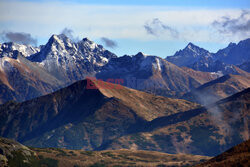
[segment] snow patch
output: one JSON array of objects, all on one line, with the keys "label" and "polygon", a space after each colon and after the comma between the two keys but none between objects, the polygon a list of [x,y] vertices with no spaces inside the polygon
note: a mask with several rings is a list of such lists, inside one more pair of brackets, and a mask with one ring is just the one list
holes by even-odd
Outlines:
[{"label": "snow patch", "polygon": [[155,63],[152,63],[153,66],[155,70],[161,71],[162,70],[161,66],[162,68],[162,62],[158,59],[160,58],[156,58],[155,61]]},{"label": "snow patch", "polygon": [[214,76],[222,77],[223,76],[223,72],[222,71],[218,71],[216,72],[210,72],[211,75],[216,75]]},{"label": "snow patch", "polygon": [[5,71],[11,71],[9,70],[13,67],[12,66],[10,62],[14,60],[8,57],[2,57],[4,58],[0,58],[0,70],[4,72]]}]

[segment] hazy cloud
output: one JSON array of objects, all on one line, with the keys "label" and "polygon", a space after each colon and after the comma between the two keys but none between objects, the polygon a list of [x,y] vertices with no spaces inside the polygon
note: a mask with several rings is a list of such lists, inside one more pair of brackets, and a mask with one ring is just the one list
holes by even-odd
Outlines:
[{"label": "hazy cloud", "polygon": [[211,24],[216,28],[217,28],[220,33],[233,33],[231,34],[239,33],[243,33],[250,32],[250,11],[248,10],[242,10],[242,12],[240,16],[236,18],[232,18],[228,16],[224,16],[219,19],[220,20],[216,20]]},{"label": "hazy cloud", "polygon": [[28,44],[37,46],[37,39],[34,38],[30,35],[32,34],[21,32],[5,32],[5,31],[0,34],[2,40],[6,42],[14,42],[16,43],[28,45]]},{"label": "hazy cloud", "polygon": [[171,27],[167,25],[162,23],[158,18],[154,18],[152,21],[148,22],[147,21],[144,25],[144,27],[147,33],[151,35],[158,36],[165,32],[170,33],[171,36],[175,38],[178,38],[179,34],[179,32]]},{"label": "hazy cloud", "polygon": [[112,40],[105,37],[102,37],[101,40],[104,44],[106,47],[112,48],[116,48],[118,46],[116,42]]},{"label": "hazy cloud", "polygon": [[66,27],[62,30],[61,34],[63,34],[67,36],[69,38],[74,42],[78,42],[80,40],[79,37],[74,37],[73,33],[75,32],[73,30]]}]

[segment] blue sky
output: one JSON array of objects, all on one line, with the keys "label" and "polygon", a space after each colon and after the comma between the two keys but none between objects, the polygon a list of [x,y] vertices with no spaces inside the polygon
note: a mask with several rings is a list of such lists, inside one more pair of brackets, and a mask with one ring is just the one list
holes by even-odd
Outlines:
[{"label": "blue sky", "polygon": [[[203,7],[222,8],[228,7],[231,8],[244,8],[250,4],[249,0],[240,0],[236,2],[235,0],[153,0],[155,1],[149,0],[125,0],[121,1],[115,0],[61,0],[61,2],[73,3],[82,4],[89,4],[116,5],[147,5],[152,6],[156,5],[175,6]],[[27,0],[25,1],[35,2],[39,2],[36,0]],[[48,2],[51,0],[40,0],[40,2]]]},{"label": "blue sky", "polygon": [[[93,0],[65,0],[61,1],[45,0],[40,1],[32,0],[0,0],[0,33],[3,34],[9,32],[21,32],[30,34],[32,38],[37,39],[38,45],[46,43],[49,37],[53,34],[60,34],[64,28],[72,30],[72,35],[76,38],[80,39],[87,37],[99,44],[105,44],[101,37],[108,38],[118,45],[117,47],[107,48],[119,56],[126,54],[135,54],[140,51],[149,54],[164,57],[172,55],[178,50],[184,48],[189,41],[210,51],[215,52],[219,49],[227,46],[231,42],[237,42],[246,38],[250,37],[250,30],[247,26],[250,19],[250,0],[241,0],[237,1],[233,0],[168,0],[141,0],[133,1],[101,0],[103,1]],[[1,42],[8,40],[1,38]]]}]

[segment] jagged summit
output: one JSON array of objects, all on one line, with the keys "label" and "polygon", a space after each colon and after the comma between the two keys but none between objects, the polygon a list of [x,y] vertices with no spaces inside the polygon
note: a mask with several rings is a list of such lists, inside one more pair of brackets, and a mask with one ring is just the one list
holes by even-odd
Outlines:
[{"label": "jagged summit", "polygon": [[40,51],[40,48],[38,47],[34,47],[30,45],[25,45],[12,42],[8,42],[6,43],[0,44],[0,57],[6,57],[15,58],[15,56],[14,52],[18,52],[22,54],[25,57],[29,57],[31,55],[36,53]]},{"label": "jagged summit", "polygon": [[38,63],[60,80],[66,81],[70,83],[75,82],[73,81],[81,80],[85,78],[85,76],[90,76],[94,75],[99,68],[108,63],[109,59],[116,57],[116,55],[103,48],[103,46],[99,45],[90,40],[86,38],[78,42],[74,42],[64,34],[58,35],[52,35],[47,44],[42,48],[40,52],[32,55],[29,59],[34,62]]},{"label": "jagged summit", "polygon": [[200,48],[194,44],[190,42],[189,42],[187,46],[185,47],[187,48],[191,48],[195,47]]},{"label": "jagged summit", "polygon": [[87,37],[86,37],[82,39],[82,41],[86,42],[90,42],[92,43],[94,42]]},{"label": "jagged summit", "polygon": [[249,44],[250,42],[250,38],[247,38],[247,39],[239,41],[238,45],[244,44],[242,43]]},{"label": "jagged summit", "polygon": [[172,56],[168,56],[166,59],[166,60],[179,66],[184,66],[188,67],[191,65],[192,65],[197,62],[205,62],[210,61],[211,58],[211,54],[206,50],[197,46],[190,42],[184,49],[178,51]]},{"label": "jagged summit", "polygon": [[77,45],[80,47],[84,47],[84,48],[89,50],[91,51],[96,50],[100,50],[105,51],[105,50],[102,45],[99,45],[94,42],[95,41],[92,41],[88,38],[83,38],[82,40],[77,42]]},{"label": "jagged summit", "polygon": [[243,40],[238,43],[239,44],[231,43],[226,47],[227,48],[221,49],[216,53],[212,56],[214,56],[214,59],[219,60],[223,62],[228,64],[239,65],[245,63],[245,62],[250,60],[250,38]]},{"label": "jagged summit", "polygon": [[48,43],[59,42],[71,42],[72,44],[72,42],[69,37],[68,37],[64,34],[58,34],[60,35],[53,34],[50,38]]},{"label": "jagged summit", "polygon": [[249,46],[250,39],[246,39],[246,40],[241,41],[237,44],[233,43],[231,43],[225,48],[220,50],[216,53],[211,53],[208,51],[204,49],[197,46],[190,42],[184,49],[178,51],[172,56],[167,56],[166,60],[178,66],[184,67],[188,67],[198,71],[209,72],[215,72],[215,73],[220,75],[229,74],[238,74],[236,67],[231,65],[239,65],[249,60],[249,50],[250,50]]},{"label": "jagged summit", "polygon": [[[18,95],[14,94],[15,98],[12,98],[18,101],[22,101],[31,97],[35,97],[55,91],[58,87],[62,87],[83,79],[87,76],[94,76],[96,72],[98,72],[102,66],[108,63],[111,58],[117,57],[116,55],[86,38],[80,41],[76,42],[72,40],[64,34],[53,34],[45,45],[41,46],[38,48],[27,45],[22,45],[15,43],[4,43],[0,45],[0,69],[3,73],[0,78],[0,80],[3,80],[4,85],[11,89],[16,87],[15,91],[23,94]],[[19,85],[23,86],[25,82],[32,83],[32,87],[35,87],[35,91],[28,86],[27,87],[28,91],[18,86]],[[11,98],[7,98],[1,101],[1,94],[0,97],[0,104]],[[4,96],[10,96],[11,93],[0,93]],[[24,96],[27,92],[29,96]],[[58,83],[53,86],[54,82]],[[18,78],[20,75],[23,77]]]},{"label": "jagged summit", "polygon": [[45,46],[47,49],[47,50],[51,50],[55,51],[59,50],[60,51],[68,50],[74,48],[72,49],[76,49],[75,46],[75,44],[70,38],[63,34],[55,35],[55,34],[51,36],[48,42]]},{"label": "jagged summit", "polygon": [[[100,72],[96,74],[96,78],[123,78],[125,81],[128,87],[134,88],[140,90],[145,90],[145,89],[154,91],[160,89],[164,89],[170,91],[185,91],[189,89],[188,87],[195,87],[200,84],[191,76],[175,65],[159,57],[155,56],[146,56],[142,53],[138,53],[137,55],[131,56],[127,56],[127,55],[113,59],[111,59],[109,63],[104,66]],[[135,78],[134,84],[128,81]]]},{"label": "jagged summit", "polygon": [[210,53],[208,51],[190,42],[189,42],[187,46],[182,50],[181,51],[187,50],[191,50],[191,51],[195,53],[193,54],[200,55],[206,53]]},{"label": "jagged summit", "polygon": [[228,45],[228,47],[236,46],[236,43],[230,42]]},{"label": "jagged summit", "polygon": [[142,52],[138,52],[135,56],[140,57],[146,57],[147,55]]}]

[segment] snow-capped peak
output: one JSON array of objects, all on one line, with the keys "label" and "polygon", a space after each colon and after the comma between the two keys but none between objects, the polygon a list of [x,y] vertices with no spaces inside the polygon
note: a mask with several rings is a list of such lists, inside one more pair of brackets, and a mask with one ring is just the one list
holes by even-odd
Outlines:
[{"label": "snow-capped peak", "polygon": [[21,53],[25,57],[29,57],[31,55],[36,53],[40,51],[40,48],[31,46],[32,45],[27,45],[19,44],[11,42],[7,42],[9,43],[4,43],[0,45],[0,57],[9,57],[14,58],[15,56],[14,52],[17,51]]},{"label": "snow-capped peak", "polygon": [[97,49],[95,48],[103,49],[103,46],[99,45],[98,45],[94,42],[92,41],[88,38],[83,38],[82,40],[77,43],[78,44],[88,48],[92,50]]},{"label": "snow-capped peak", "polygon": [[52,44],[58,45],[62,48],[65,49],[65,47],[73,47],[73,42],[69,39],[71,38],[69,38],[65,35],[63,34],[59,34],[61,35],[52,35],[52,36],[49,41],[49,43],[48,41],[49,45],[54,45]]},{"label": "snow-capped peak", "polygon": [[[52,35],[47,44],[42,48],[40,52],[31,56],[30,60],[38,63],[51,73],[54,73],[62,78],[66,75],[74,80],[78,80],[83,79],[87,72],[88,73],[93,73],[97,70],[102,66],[108,63],[109,59],[117,56],[112,53],[106,50],[100,45],[98,45],[92,41],[85,37],[83,40],[76,42],[71,41],[65,34],[61,34],[59,35]],[[84,73],[81,71],[87,71]]]}]

